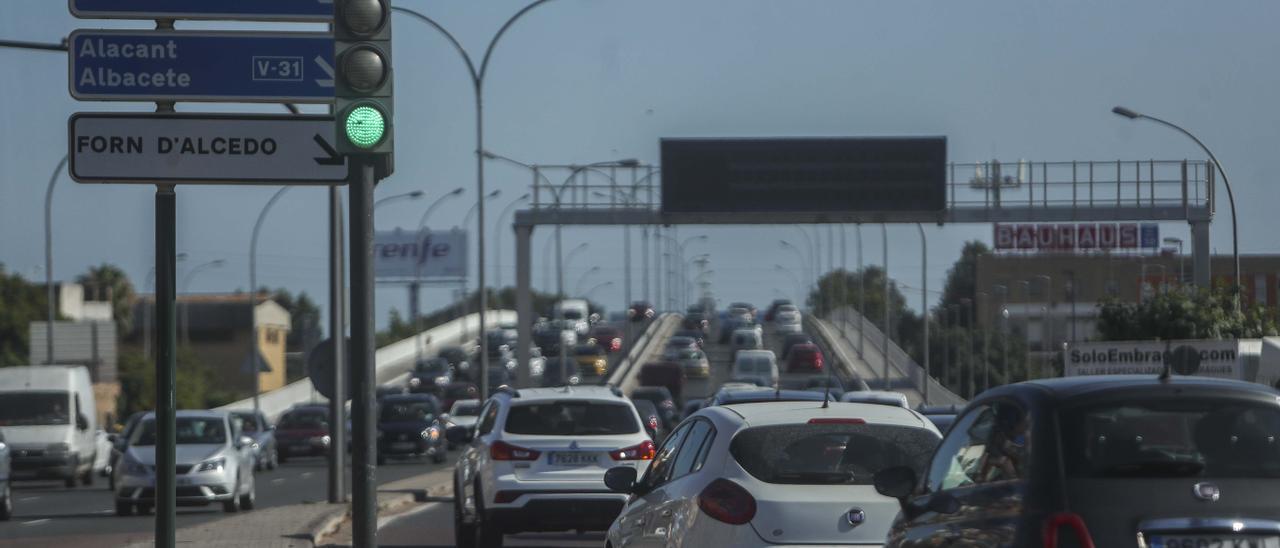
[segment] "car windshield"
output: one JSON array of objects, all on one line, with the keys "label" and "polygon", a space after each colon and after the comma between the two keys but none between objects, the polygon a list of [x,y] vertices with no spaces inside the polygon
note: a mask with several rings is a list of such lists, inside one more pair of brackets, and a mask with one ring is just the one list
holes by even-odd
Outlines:
[{"label": "car windshield", "polygon": [[433,420],[438,411],[433,403],[428,401],[404,401],[400,402],[383,402],[380,413],[380,422],[386,422],[429,421]]},{"label": "car windshield", "polygon": [[748,357],[740,360],[738,369],[742,372],[749,374],[767,374],[772,373],[771,363],[767,358],[759,357]]},{"label": "car windshield", "polygon": [[38,392],[12,392],[0,394],[0,426],[64,425],[70,423],[70,413],[68,409],[69,393],[64,391],[42,391]]},{"label": "car windshield", "polygon": [[514,405],[510,409],[504,429],[507,433],[522,435],[581,436],[588,435],[616,435],[637,433],[641,430],[631,406],[621,403],[594,402],[578,400],[564,400]]},{"label": "car windshield", "polygon": [[279,422],[277,426],[279,429],[298,430],[323,430],[328,428],[328,417],[327,413],[317,412],[296,412],[294,413],[287,413]]},{"label": "car windshield", "polygon": [[[210,445],[225,444],[227,440],[226,422],[222,418],[210,417],[176,417],[176,440],[178,445]],[[156,441],[156,422],[152,417],[144,421],[134,432],[129,442],[130,446],[154,446]]]},{"label": "car windshield", "polygon": [[922,428],[851,423],[847,424],[786,424],[750,428],[738,434],[730,444],[730,453],[747,472],[761,481],[778,484],[797,484],[872,485],[875,472],[894,466],[909,466],[919,474],[927,467],[929,459],[939,439],[936,434]]},{"label": "car windshield", "polygon": [[458,404],[453,407],[451,415],[455,416],[478,416],[479,414],[480,404]]},{"label": "car windshield", "polygon": [[1135,478],[1169,477],[1244,478],[1280,478],[1280,448],[1275,440],[1280,436],[1280,407],[1249,402],[1215,399],[1187,398],[1176,400],[1130,401],[1091,406],[1063,412],[1061,423],[1067,475],[1073,477],[1112,477]]}]

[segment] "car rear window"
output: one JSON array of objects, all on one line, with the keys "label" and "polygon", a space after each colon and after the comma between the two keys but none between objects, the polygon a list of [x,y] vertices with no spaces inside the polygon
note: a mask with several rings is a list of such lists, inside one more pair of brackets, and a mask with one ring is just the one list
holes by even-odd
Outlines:
[{"label": "car rear window", "polygon": [[507,433],[523,435],[542,435],[565,436],[633,434],[640,431],[633,406],[622,403],[609,403],[578,400],[566,400],[513,405],[509,411],[504,429]]},{"label": "car rear window", "polygon": [[927,468],[930,457],[939,439],[936,434],[921,428],[901,426],[864,424],[785,424],[750,428],[738,434],[731,442],[730,451],[735,460],[751,475],[764,482],[779,484],[834,485],[873,485],[873,474],[883,469],[895,466],[909,466],[920,474]]},{"label": "car rear window", "polygon": [[295,413],[288,413],[282,418],[277,426],[282,429],[311,429],[316,430],[328,428],[328,417],[327,413],[317,412],[297,412]]},{"label": "car rear window", "polygon": [[380,420],[383,422],[428,421],[432,420],[438,411],[433,403],[425,401],[404,401],[402,402],[389,402],[382,404],[380,412]]},{"label": "car rear window", "polygon": [[1184,398],[1175,400],[1129,401],[1085,407],[1064,412],[1061,422],[1067,475],[1074,477],[1141,477],[1280,478],[1280,407],[1255,402],[1200,398]]}]

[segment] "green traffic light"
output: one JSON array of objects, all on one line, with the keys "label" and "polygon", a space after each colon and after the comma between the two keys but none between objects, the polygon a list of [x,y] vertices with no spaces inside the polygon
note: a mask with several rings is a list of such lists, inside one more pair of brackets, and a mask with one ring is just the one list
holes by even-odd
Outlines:
[{"label": "green traffic light", "polygon": [[386,125],[383,113],[373,106],[362,105],[349,110],[346,116],[344,125],[347,138],[356,147],[367,149],[375,146],[382,141],[385,134]]}]

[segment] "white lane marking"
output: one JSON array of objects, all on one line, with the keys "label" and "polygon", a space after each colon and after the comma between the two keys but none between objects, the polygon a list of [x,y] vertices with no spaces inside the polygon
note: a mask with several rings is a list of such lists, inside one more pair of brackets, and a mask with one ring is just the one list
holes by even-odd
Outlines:
[{"label": "white lane marking", "polygon": [[421,505],[417,508],[401,513],[389,516],[379,518],[377,522],[377,529],[379,530],[392,523],[400,519],[426,512],[442,504],[438,502],[429,502]]},{"label": "white lane marking", "polygon": [[28,496],[30,497],[26,497],[18,498],[17,501],[22,502],[38,500],[42,497],[39,496]]},{"label": "white lane marking", "polygon": [[287,480],[284,478],[276,478],[271,480],[272,485],[278,485],[283,483]]},{"label": "white lane marking", "polygon": [[21,524],[25,526],[38,525],[50,521],[49,517],[48,518],[40,519],[24,522]]},{"label": "white lane marking", "polygon": [[299,476],[302,478],[308,478],[312,476],[314,474],[311,472],[304,472]]}]

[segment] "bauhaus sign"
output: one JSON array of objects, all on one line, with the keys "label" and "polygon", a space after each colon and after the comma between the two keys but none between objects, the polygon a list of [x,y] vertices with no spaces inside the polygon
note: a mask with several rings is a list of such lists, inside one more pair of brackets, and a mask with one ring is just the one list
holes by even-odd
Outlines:
[{"label": "bauhaus sign", "polygon": [[380,281],[399,280],[403,281],[422,280],[430,281],[459,280],[466,275],[467,255],[466,232],[460,230],[438,231],[422,231],[397,229],[393,231],[380,231],[376,233],[373,247],[375,278]]},{"label": "bauhaus sign", "polygon": [[996,224],[994,228],[995,249],[1002,250],[1071,251],[1155,249],[1160,245],[1158,225],[1153,223],[1086,223],[1082,224]]}]

